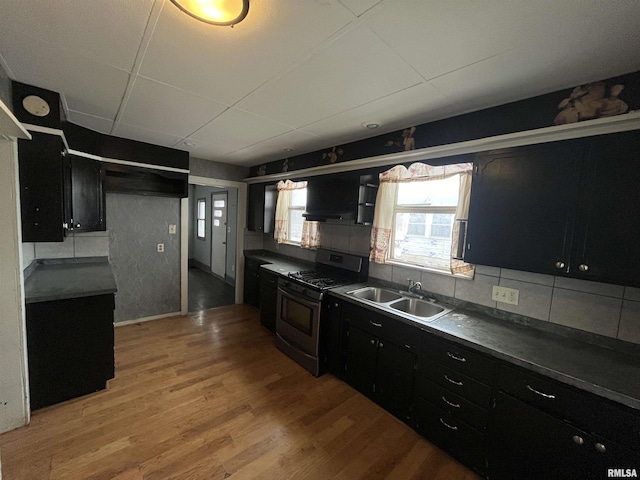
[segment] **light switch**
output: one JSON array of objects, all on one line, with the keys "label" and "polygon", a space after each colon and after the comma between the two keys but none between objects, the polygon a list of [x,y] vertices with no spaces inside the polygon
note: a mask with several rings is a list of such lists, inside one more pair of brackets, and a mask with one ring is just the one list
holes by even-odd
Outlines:
[{"label": "light switch", "polygon": [[163,243],[159,243],[158,245],[157,243],[157,252],[162,253],[164,252],[164,245]]},{"label": "light switch", "polygon": [[499,302],[515,305],[518,305],[519,297],[519,290],[510,288],[497,286],[493,286],[492,295],[492,300]]},{"label": "light switch", "polygon": [[169,234],[176,234],[177,230],[177,226],[174,224],[170,224],[169,227]]}]

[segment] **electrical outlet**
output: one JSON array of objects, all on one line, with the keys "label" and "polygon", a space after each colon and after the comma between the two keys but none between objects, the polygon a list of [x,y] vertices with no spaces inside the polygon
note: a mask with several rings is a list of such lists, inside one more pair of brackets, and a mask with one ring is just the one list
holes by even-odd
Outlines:
[{"label": "electrical outlet", "polygon": [[164,251],[164,245],[163,243],[159,243],[158,245],[157,243],[157,252],[159,253],[163,253]]},{"label": "electrical outlet", "polygon": [[169,227],[169,234],[176,234],[177,232],[177,226],[174,224],[170,224]]},{"label": "electrical outlet", "polygon": [[510,288],[497,286],[493,286],[492,295],[492,300],[499,302],[515,305],[518,305],[519,297],[519,290]]}]

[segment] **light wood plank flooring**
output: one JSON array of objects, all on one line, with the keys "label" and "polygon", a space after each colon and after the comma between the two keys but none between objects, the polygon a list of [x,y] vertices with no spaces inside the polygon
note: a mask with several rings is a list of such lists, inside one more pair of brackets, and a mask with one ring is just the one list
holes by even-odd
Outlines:
[{"label": "light wood plank flooring", "polygon": [[233,305],[195,314],[116,328],[116,378],[110,381],[108,390],[35,412],[30,425],[0,436],[2,471],[4,480],[41,479],[112,479],[127,480],[150,479],[373,479],[380,478],[411,479],[480,479],[391,415],[329,373],[316,379],[275,348],[273,336],[261,327],[255,308]]}]

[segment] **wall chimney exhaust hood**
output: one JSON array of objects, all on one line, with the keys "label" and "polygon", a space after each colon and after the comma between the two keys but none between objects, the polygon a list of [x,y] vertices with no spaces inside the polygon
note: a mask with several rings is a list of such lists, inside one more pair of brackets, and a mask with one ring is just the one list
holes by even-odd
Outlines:
[{"label": "wall chimney exhaust hood", "polygon": [[354,220],[356,216],[358,195],[359,177],[352,174],[341,173],[308,178],[307,191],[307,204],[305,213],[303,215],[307,221],[325,221],[328,219],[333,219]]}]

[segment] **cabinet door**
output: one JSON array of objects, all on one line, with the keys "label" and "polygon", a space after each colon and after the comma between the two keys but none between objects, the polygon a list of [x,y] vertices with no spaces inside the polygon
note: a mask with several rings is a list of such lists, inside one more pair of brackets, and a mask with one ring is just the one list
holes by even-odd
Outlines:
[{"label": "cabinet door", "polygon": [[259,295],[259,272],[255,269],[245,265],[244,286],[244,303],[251,305],[257,308],[259,305],[260,300]]},{"label": "cabinet door", "polygon": [[572,265],[574,277],[629,285],[640,286],[640,274],[637,267],[640,263],[640,224],[637,220],[640,216],[640,132],[633,131],[618,134],[593,137],[586,167],[588,175],[583,197],[583,214],[579,222],[580,241],[576,246],[576,258]]},{"label": "cabinet door", "polygon": [[64,146],[61,137],[32,132],[32,140],[18,140],[20,196],[21,206],[22,228],[22,238],[24,242],[60,242],[64,240],[64,226],[65,220],[63,186],[63,168],[62,153]]},{"label": "cabinet door", "polygon": [[260,289],[259,293],[260,299],[260,319],[263,326],[275,334],[275,330],[277,311],[277,277],[263,272],[260,276]]},{"label": "cabinet door", "polygon": [[105,200],[103,186],[103,171],[101,162],[84,158],[71,156],[72,213],[73,223],[72,228],[77,232],[100,231],[105,231],[104,210]]},{"label": "cabinet door", "polygon": [[403,420],[409,421],[411,414],[411,404],[415,367],[416,355],[410,351],[384,340],[379,340],[378,345],[377,368],[375,382],[376,400],[385,408]]},{"label": "cabinet door", "polygon": [[529,147],[523,147],[481,154],[476,161],[472,183],[465,261],[475,264],[496,266],[541,273],[556,274],[568,271],[571,242],[577,204],[576,196],[579,185],[579,169],[583,149],[581,141],[567,141]]},{"label": "cabinet door", "polygon": [[343,369],[343,340],[342,317],[342,303],[338,300],[334,298],[329,298],[322,316],[327,319],[320,324],[324,331],[323,338],[324,360],[328,371],[334,375],[341,376]]},{"label": "cabinet door", "polygon": [[376,367],[377,339],[372,335],[352,325],[348,325],[348,345],[344,376],[345,381],[365,395],[372,397],[374,384]]},{"label": "cabinet door", "polygon": [[[491,478],[497,480],[580,479],[589,478],[599,467],[596,457],[591,454],[592,438],[587,434],[564,422],[503,393],[499,392],[496,398],[496,404],[493,414],[490,436],[490,453],[489,462]],[[601,475],[596,478],[606,478]]]},{"label": "cabinet door", "polygon": [[247,227],[248,231],[263,232],[264,228],[265,186],[264,184],[250,184],[248,190]]}]

